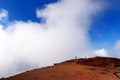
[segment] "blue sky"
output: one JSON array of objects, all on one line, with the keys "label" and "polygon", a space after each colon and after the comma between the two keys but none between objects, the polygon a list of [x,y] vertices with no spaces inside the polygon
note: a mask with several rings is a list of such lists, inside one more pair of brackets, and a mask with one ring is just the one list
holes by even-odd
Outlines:
[{"label": "blue sky", "polygon": [[120,36],[120,1],[118,0],[112,0],[108,1],[110,0],[106,1],[108,2],[108,5],[106,9],[104,9],[106,10],[102,12],[99,17],[94,19],[93,22],[92,27],[90,31],[91,40],[94,42],[92,43],[96,45],[96,47],[100,48],[104,47],[109,48],[114,48],[111,46],[114,46],[117,39],[118,41],[120,38],[119,34]]},{"label": "blue sky", "polygon": [[21,0],[23,1],[19,0],[13,0],[12,2],[8,0],[1,0],[0,3],[0,8],[2,8],[8,10],[10,18],[9,16],[10,21],[11,20],[21,20],[25,21],[29,20],[29,19],[34,21],[38,21],[37,17],[36,19],[36,13],[35,15],[36,8],[42,8],[47,4],[56,2],[58,0],[23,0],[25,1]]}]

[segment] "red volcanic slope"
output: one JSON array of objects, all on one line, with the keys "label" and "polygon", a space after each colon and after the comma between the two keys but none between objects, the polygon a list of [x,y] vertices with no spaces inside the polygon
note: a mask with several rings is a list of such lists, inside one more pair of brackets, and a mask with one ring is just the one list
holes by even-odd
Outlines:
[{"label": "red volcanic slope", "polygon": [[96,57],[92,58],[87,58],[75,59],[71,60],[56,64],[53,66],[51,66],[43,68],[33,70],[22,73],[11,77],[5,78],[0,79],[1,80],[119,80],[119,75],[117,75],[120,71],[119,67],[120,59],[113,58],[101,57]]}]

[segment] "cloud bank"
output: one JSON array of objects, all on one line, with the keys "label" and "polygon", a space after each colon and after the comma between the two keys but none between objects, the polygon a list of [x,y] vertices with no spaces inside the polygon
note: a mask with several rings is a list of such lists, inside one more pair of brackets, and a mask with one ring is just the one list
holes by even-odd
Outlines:
[{"label": "cloud bank", "polygon": [[[23,71],[26,70],[39,67],[44,66],[50,65],[56,62],[57,62],[72,58],[76,56],[82,57],[86,55],[92,55],[87,53],[89,52],[87,51],[91,50],[91,46],[89,40],[88,32],[90,28],[90,25],[92,21],[92,17],[102,10],[101,5],[99,2],[92,0],[62,0],[55,3],[53,3],[48,5],[43,9],[36,8],[36,12],[37,18],[38,18],[42,19],[43,23],[34,22],[30,21],[25,22],[23,21],[16,21],[12,22],[6,27],[8,28],[4,30],[4,25],[0,24],[0,77],[12,75]],[[8,16],[8,12],[6,10],[2,10],[0,14],[0,19],[1,19]]]},{"label": "cloud bank", "polygon": [[95,52],[94,52],[96,56],[108,56],[108,51],[107,50],[103,48],[103,49],[96,50]]}]

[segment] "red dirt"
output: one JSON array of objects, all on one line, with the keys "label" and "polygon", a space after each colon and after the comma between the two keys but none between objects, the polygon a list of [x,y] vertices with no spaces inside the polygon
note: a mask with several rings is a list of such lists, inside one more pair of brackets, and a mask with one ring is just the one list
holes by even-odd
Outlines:
[{"label": "red dirt", "polygon": [[114,75],[115,72],[119,72],[120,70],[118,69],[117,69],[116,65],[118,65],[120,61],[120,59],[111,58],[101,57],[96,57],[92,58],[88,58],[78,59],[71,60],[56,64],[53,66],[48,67],[44,68],[37,69],[25,72],[11,77],[5,78],[0,79],[1,80],[119,80],[119,78]]}]

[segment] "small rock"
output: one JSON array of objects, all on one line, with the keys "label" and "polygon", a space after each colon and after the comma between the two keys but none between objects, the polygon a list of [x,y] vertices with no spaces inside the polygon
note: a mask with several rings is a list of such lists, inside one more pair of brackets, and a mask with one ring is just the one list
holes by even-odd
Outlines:
[{"label": "small rock", "polygon": [[114,73],[116,77],[120,78],[120,72],[116,72]]}]

